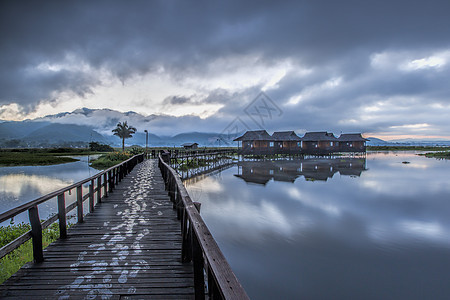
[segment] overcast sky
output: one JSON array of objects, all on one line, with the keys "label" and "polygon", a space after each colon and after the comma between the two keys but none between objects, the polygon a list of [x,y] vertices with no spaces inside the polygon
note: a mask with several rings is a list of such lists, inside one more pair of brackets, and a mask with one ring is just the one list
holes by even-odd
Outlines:
[{"label": "overcast sky", "polygon": [[[237,124],[253,129],[310,131],[359,132],[388,139],[412,136],[450,139],[450,1],[385,0],[377,1],[221,1],[25,1],[1,0],[0,8],[0,120],[21,120],[83,108],[107,108],[123,112],[134,111],[148,117],[150,130],[176,133],[189,131],[220,132]],[[164,130],[158,126],[158,120],[164,120]]]}]

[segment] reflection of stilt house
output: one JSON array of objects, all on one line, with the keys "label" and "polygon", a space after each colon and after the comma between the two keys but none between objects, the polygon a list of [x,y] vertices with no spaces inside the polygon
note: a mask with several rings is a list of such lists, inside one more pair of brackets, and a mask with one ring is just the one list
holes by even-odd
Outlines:
[{"label": "reflection of stilt house", "polygon": [[271,136],[264,130],[258,130],[256,131],[248,131],[242,136],[238,138],[234,139],[234,141],[241,142],[241,154],[253,154],[257,155],[262,154],[262,155],[267,154],[273,154],[273,140]]},{"label": "reflection of stilt house", "polygon": [[366,147],[365,142],[369,140],[362,137],[360,133],[356,133],[354,134],[341,134],[341,135],[338,139],[339,148],[339,152],[364,152],[366,151]]},{"label": "reflection of stilt house", "polygon": [[295,154],[300,153],[301,147],[301,139],[300,137],[296,135],[294,131],[283,131],[281,132],[274,132],[272,136],[274,140],[273,144],[274,148],[274,152],[277,154]]},{"label": "reflection of stilt house", "polygon": [[308,132],[301,138],[302,142],[302,152],[305,154],[328,154],[337,151],[337,139],[332,133],[324,132]]},{"label": "reflection of stilt house", "polygon": [[334,176],[338,172],[343,176],[361,176],[361,173],[366,170],[366,158],[347,158],[341,157],[337,159],[306,159],[263,161],[244,161],[238,162],[238,172],[235,176],[241,178],[248,183],[253,183],[265,185],[271,180],[289,182],[294,182],[298,177],[303,176],[306,181],[326,181]]}]

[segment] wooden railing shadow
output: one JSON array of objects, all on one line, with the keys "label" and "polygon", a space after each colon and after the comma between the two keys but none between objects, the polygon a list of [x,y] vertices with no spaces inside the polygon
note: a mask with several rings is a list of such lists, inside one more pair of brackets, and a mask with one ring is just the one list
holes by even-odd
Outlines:
[{"label": "wooden railing shadow", "polygon": [[165,182],[166,188],[173,203],[173,208],[177,210],[178,219],[181,220],[182,244],[182,262],[192,262],[194,270],[194,287],[196,299],[204,299],[207,293],[210,299],[249,299],[246,293],[231,268],[199,213],[199,206],[192,201],[180,178],[174,169],[169,166],[170,155],[166,155],[164,160],[160,153],[159,158],[159,166]]},{"label": "wooden railing shadow", "polygon": [[[99,173],[93,176],[56,191],[43,196],[37,199],[33,200],[0,214],[0,223],[13,218],[17,215],[23,212],[28,211],[31,230],[25,233],[0,249],[0,258],[5,256],[30,239],[32,239],[33,253],[34,262],[37,263],[44,261],[42,242],[42,231],[58,220],[59,224],[60,238],[64,240],[67,236],[67,226],[66,217],[69,212],[77,207],[77,223],[83,223],[83,202],[89,199],[89,212],[93,212],[95,205],[95,194],[97,203],[101,203],[102,199],[107,196],[122,179],[140,162],[144,160],[144,154],[139,154],[121,163]],[[38,205],[55,198],[57,198],[58,213],[54,215],[42,222],[39,217]],[[65,200],[65,193],[70,191],[76,188],[76,201],[66,207]],[[90,183],[88,188],[89,192],[83,195],[83,184]]]}]

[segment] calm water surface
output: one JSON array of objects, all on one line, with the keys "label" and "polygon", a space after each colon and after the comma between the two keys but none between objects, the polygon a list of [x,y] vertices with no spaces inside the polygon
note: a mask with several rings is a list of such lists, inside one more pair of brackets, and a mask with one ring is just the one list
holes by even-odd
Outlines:
[{"label": "calm water surface", "polygon": [[[19,205],[38,198],[49,193],[77,182],[94,175],[99,171],[88,166],[88,156],[81,156],[79,157],[73,157],[81,160],[76,162],[57,165],[45,166],[0,167],[0,213],[4,212]],[[39,205],[39,214],[41,219],[45,219],[51,214],[57,212],[56,198],[43,204]],[[15,218],[13,222],[28,222],[28,213],[22,213]],[[66,205],[75,201],[75,190],[70,195],[66,193]],[[8,225],[8,221],[0,225]],[[90,156],[91,160],[94,157]]]},{"label": "calm water surface", "polygon": [[368,153],[367,159],[310,160],[285,162],[247,162],[236,165],[216,175],[200,178],[185,183],[192,197],[202,203],[201,213],[212,233],[250,297],[254,299],[450,299],[450,161],[431,159],[404,152],[380,153]]}]

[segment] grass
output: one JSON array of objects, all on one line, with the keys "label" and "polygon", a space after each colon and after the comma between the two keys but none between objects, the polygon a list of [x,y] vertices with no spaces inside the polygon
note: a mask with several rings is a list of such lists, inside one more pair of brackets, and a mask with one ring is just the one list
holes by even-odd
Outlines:
[{"label": "grass", "polygon": [[[11,253],[0,259],[0,284],[2,283],[15,273],[25,264],[33,260],[32,241],[30,240],[20,246]],[[4,246],[31,229],[30,224],[20,223],[20,224],[4,226],[0,227],[0,247]],[[59,227],[58,223],[54,223],[43,231],[43,247],[45,248],[52,242],[59,238]]]},{"label": "grass", "polygon": [[418,155],[424,156],[429,158],[446,159],[450,159],[450,151],[445,151],[443,152],[436,152],[420,154]]},{"label": "grass", "polygon": [[13,152],[0,152],[0,166],[34,166],[51,165],[60,164],[78,161],[79,160],[69,157],[55,156],[47,154],[37,153],[29,153],[25,152],[21,153]]},{"label": "grass", "polygon": [[52,165],[73,162],[78,160],[67,156],[82,155],[96,154],[88,149],[76,148],[58,148],[40,149],[28,148],[26,149],[4,149],[0,150],[0,166],[33,166]]},{"label": "grass", "polygon": [[367,146],[366,150],[377,151],[427,151],[436,151],[449,150],[450,148],[450,147],[429,146]]},{"label": "grass", "polygon": [[126,152],[111,152],[106,154],[102,155],[97,159],[93,161],[92,160],[91,167],[92,167],[96,169],[101,170],[109,168],[118,164],[134,156],[130,153]]}]

